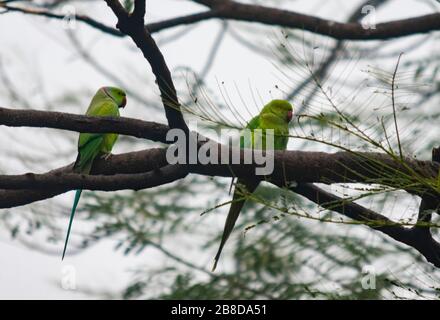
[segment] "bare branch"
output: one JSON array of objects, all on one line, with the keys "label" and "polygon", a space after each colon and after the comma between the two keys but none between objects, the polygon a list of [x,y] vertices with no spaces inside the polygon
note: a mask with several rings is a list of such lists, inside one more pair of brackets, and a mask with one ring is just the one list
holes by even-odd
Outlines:
[{"label": "bare branch", "polygon": [[[240,161],[236,164],[222,164],[221,160],[222,150],[225,146],[217,144],[219,158],[217,163],[201,164],[184,164],[188,172],[208,176],[238,177],[251,179],[266,180],[280,184],[287,184],[292,180],[300,183],[313,182],[328,183],[326,184],[347,182],[360,183],[377,183],[378,179],[385,185],[394,185],[392,180],[381,180],[385,177],[400,172],[405,172],[406,168],[385,154],[373,153],[354,154],[349,152],[330,153],[305,151],[275,151],[273,160],[268,154],[268,161],[274,161],[274,170],[270,176],[257,176],[254,169],[263,166],[255,164],[244,164],[252,150],[248,149],[229,149],[229,158],[235,151],[240,152]],[[49,189],[61,187],[68,189],[118,190],[112,184],[113,182],[103,176],[91,177],[78,174],[66,174],[71,172],[70,167],[64,167],[44,174],[0,175],[0,188],[9,189]],[[148,150],[136,153],[117,155],[118,163],[111,158],[107,161],[100,159],[96,161],[93,174],[145,173],[154,168],[159,168],[168,164],[166,157],[166,149],[159,149],[155,155],[157,159],[152,157]],[[405,164],[427,179],[432,179],[437,176],[438,166],[428,162],[407,159]],[[424,194],[428,191],[412,185],[399,187],[418,196]],[[126,189],[138,189],[138,183],[135,177],[124,177],[125,181],[133,178],[133,186],[126,182],[122,188]],[[104,173],[103,168],[108,168]],[[146,154],[149,158],[145,159]]]},{"label": "bare branch", "polygon": [[120,118],[102,117],[96,117],[57,112],[30,110],[9,109],[0,107],[0,125],[4,125],[14,127],[26,126],[31,127],[44,127],[75,131],[79,132],[100,133],[118,133],[160,142],[167,143],[166,138],[166,134],[169,129],[168,126],[153,122],[149,122],[131,118],[119,117]]},{"label": "bare branch", "polygon": [[160,50],[157,46],[149,31],[144,26],[145,0],[136,0],[133,14],[128,14],[118,0],[105,0],[107,4],[112,10],[118,19],[117,28],[122,32],[130,36],[149,63],[155,76],[161,94],[162,102],[164,106],[166,115],[170,128],[179,128],[187,132],[189,131],[180,109],[180,105],[170,71]]},{"label": "bare branch", "polygon": [[[133,174],[155,170],[164,166],[168,165],[165,156],[165,149],[159,148],[155,148],[142,151],[126,153],[122,155],[113,155],[106,161],[99,159],[95,162],[91,172],[94,174],[106,175],[123,174]],[[69,190],[69,188],[63,188],[47,189],[36,189],[11,190],[0,190],[0,208],[7,208],[19,206],[31,203],[37,201],[47,199],[63,193]],[[49,171],[45,175],[58,175],[72,172],[72,163],[70,165]]]},{"label": "bare branch", "polygon": [[[404,158],[402,163],[385,154],[377,153],[345,152],[330,153],[320,152],[286,151],[275,151],[273,160],[267,154],[267,161],[274,161],[275,167],[271,179],[281,181],[318,182],[329,183],[347,182],[378,183],[378,178],[383,185],[392,184],[396,173],[408,173],[408,168],[428,179],[433,179],[437,176],[438,164],[430,161],[421,161],[409,158]],[[168,127],[160,124],[127,118],[111,118],[91,117],[53,112],[29,110],[15,110],[0,108],[0,125],[19,126],[47,127],[84,132],[103,133],[108,132],[117,133],[169,143],[166,139]],[[254,178],[256,165],[244,165],[244,153],[250,151],[240,150],[241,164],[232,164],[188,165],[191,172],[204,175],[224,176],[231,177],[233,173],[238,176]],[[219,160],[224,150],[224,146],[218,144],[216,147]],[[411,193],[419,194],[421,190],[411,189],[405,189]],[[0,186],[7,189],[8,185],[4,179]],[[197,153],[199,149],[187,151]],[[234,150],[227,150],[230,156]]]},{"label": "bare branch", "polygon": [[[0,188],[8,188],[12,190],[0,190],[0,208],[15,207],[54,196],[76,188],[109,191],[124,189],[143,189],[157,186],[184,178],[189,172],[213,176],[226,176],[251,177],[260,179],[267,178],[278,186],[284,186],[287,181],[299,181],[298,186],[289,189],[330,210],[339,212],[418,250],[429,261],[439,268],[440,264],[440,246],[424,228],[407,229],[381,215],[354,203],[347,202],[307,182],[370,182],[376,178],[382,178],[394,170],[405,171],[403,167],[385,154],[356,154],[348,152],[340,152],[332,154],[321,152],[285,151],[275,151],[274,160],[275,166],[273,174],[269,177],[255,177],[255,165],[223,165],[219,164],[169,165],[166,158],[166,149],[152,149],[113,156],[108,160],[97,159],[92,170],[93,175],[82,175],[71,173],[71,165],[42,174],[6,175],[0,176]],[[88,132],[113,132],[129,134],[144,138],[153,138],[157,141],[164,141],[168,126],[125,118],[111,119],[72,115],[54,112],[23,110],[13,110],[0,108],[0,123],[13,126],[26,125],[39,127],[48,126],[55,128]],[[413,159],[404,159],[407,165],[428,178],[437,177],[438,164],[428,161],[417,161]],[[383,169],[370,170],[373,163],[380,163]],[[246,150],[241,150],[241,161]]]},{"label": "bare branch", "polygon": [[146,24],[147,29],[150,33],[154,33],[160,31],[170,28],[178,26],[191,24],[217,17],[218,11],[214,9],[215,10],[210,10],[198,13],[187,15],[166,20],[158,22]]},{"label": "bare branch", "polygon": [[[13,6],[8,5],[3,2],[0,2],[0,7],[10,12],[19,12],[25,14],[40,16],[54,19],[58,20],[62,20],[66,18],[66,16],[61,14],[57,14],[45,9],[38,9]],[[88,16],[84,15],[75,14],[74,16],[77,21],[80,21],[92,27],[111,35],[120,37],[124,36],[120,31],[116,29],[106,25],[93,19]]]},{"label": "bare branch", "polygon": [[192,0],[195,2],[206,6],[210,8],[219,10],[218,18],[228,19],[266,24],[310,31],[310,32],[327,36],[340,40],[381,40],[440,30],[440,13],[430,14],[413,18],[399,20],[377,24],[374,29],[365,29],[360,23],[342,23],[295,12],[291,11],[251,4],[245,4],[228,0]]},{"label": "bare branch", "polygon": [[[181,25],[194,23],[214,18],[244,21],[304,30],[342,40],[383,40],[440,30],[440,12],[417,17],[381,23],[377,24],[375,29],[364,29],[361,24],[352,22],[342,23],[286,10],[225,0],[192,0],[212,9],[205,12],[192,14],[146,25],[147,30],[151,33]],[[58,19],[65,19],[63,15],[53,13],[47,10],[24,8],[1,3],[0,7],[12,11]],[[126,36],[125,34],[114,28],[108,26],[84,15],[75,15],[76,19],[90,26],[109,34],[120,37]]]},{"label": "bare branch", "polygon": [[[155,33],[167,29],[183,25],[193,24],[208,19],[215,18],[217,14],[217,10],[210,10],[202,12],[186,15],[144,25],[150,33]],[[65,15],[57,14],[45,9],[39,9],[6,5],[6,2],[0,2],[0,7],[8,11],[39,16],[60,20],[65,19]],[[76,14],[73,17],[78,21],[85,23],[87,25],[110,35],[120,37],[125,37],[126,35],[117,29],[102,23],[86,15]]]},{"label": "bare branch", "polygon": [[[186,177],[188,171],[195,172],[205,172],[210,175],[216,175],[219,167],[215,165],[199,166],[167,165],[165,154],[167,149],[152,149],[144,151],[114,156],[107,161],[99,159],[94,165],[93,172],[102,175],[81,175],[71,173],[71,166],[64,167],[41,175],[27,174],[19,176],[0,176],[0,187],[7,183],[16,187],[28,187],[37,188],[30,190],[0,190],[0,208],[8,208],[55,196],[72,189],[81,188],[104,190],[110,191],[122,189],[134,189],[154,187]],[[430,262],[440,268],[440,246],[425,229],[416,227],[408,229],[371,210],[365,208],[355,203],[348,202],[309,183],[299,183],[297,187],[290,187],[291,190],[305,197],[323,207],[340,213],[364,224],[416,249]],[[314,157],[333,158],[336,154],[312,153]],[[236,170],[233,176],[240,176],[248,173],[243,165],[242,172]],[[285,180],[278,180],[274,183],[279,186],[285,186]],[[299,162],[306,165],[311,161],[304,161],[304,157],[299,156]],[[307,153],[292,151],[288,153],[306,154]],[[296,172],[302,172],[305,168],[297,168]],[[306,171],[310,172],[310,167]]]},{"label": "bare branch", "polygon": [[74,173],[63,172],[48,174],[38,174],[28,173],[24,175],[8,176],[0,177],[1,182],[13,183],[12,189],[19,189],[32,187],[32,189],[48,189],[69,190],[82,189],[108,191],[125,190],[123,189],[137,190],[149,188],[157,186],[184,178],[187,174],[184,166],[178,165],[168,165],[158,169],[144,173],[128,174],[100,175],[86,175]]},{"label": "bare branch", "polygon": [[294,192],[303,196],[317,204],[332,211],[338,212],[343,215],[360,222],[371,228],[379,231],[389,236],[395,240],[405,244],[419,251],[427,260],[437,267],[440,267],[440,244],[434,240],[430,234],[425,232],[420,227],[406,228],[392,221],[386,217],[371,210],[352,202],[348,202],[312,184],[298,184],[298,186],[290,188]]}]

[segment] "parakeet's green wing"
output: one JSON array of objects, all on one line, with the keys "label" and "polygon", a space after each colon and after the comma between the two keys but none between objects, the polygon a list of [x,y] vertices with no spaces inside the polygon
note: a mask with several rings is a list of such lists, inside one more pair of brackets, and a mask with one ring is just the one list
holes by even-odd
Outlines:
[{"label": "parakeet's green wing", "polygon": [[260,125],[263,124],[267,129],[268,127],[273,130],[274,130],[274,144],[273,146],[274,150],[286,150],[288,141],[289,135],[288,125],[284,124],[277,123],[277,121],[274,121],[273,116],[269,115],[262,115],[260,116],[261,122],[260,120]]},{"label": "parakeet's green wing", "polygon": [[[249,130],[257,129],[259,126],[259,121],[260,117],[259,116],[255,116],[249,121],[245,128],[246,129],[251,129]],[[251,144],[253,139],[251,140],[245,140],[241,135],[240,140],[240,148],[251,148],[252,146]],[[234,184],[235,178],[232,178],[231,183],[229,189],[229,194],[231,194],[232,188]]]},{"label": "parakeet's green wing", "polygon": [[78,156],[74,166],[74,171],[80,173],[86,174],[90,173],[91,168],[93,161],[100,151],[100,147],[103,142],[104,138],[103,134],[97,134],[81,133],[78,146]]},{"label": "parakeet's green wing", "polygon": [[[89,174],[95,158],[100,154],[110,153],[118,135],[110,133],[105,134],[93,133],[81,133],[79,137],[78,146],[78,156],[74,166],[74,171],[80,173]],[[95,116],[110,116],[119,117],[119,109],[115,102],[107,99],[101,102],[93,103],[87,110],[86,115]],[[64,258],[69,238],[73,220],[82,190],[77,190],[72,208],[66,237],[62,256],[62,260]]]},{"label": "parakeet's green wing", "polygon": [[250,120],[245,128],[250,129],[255,129],[259,128],[260,120],[260,115],[258,115],[254,117]]},{"label": "parakeet's green wing", "polygon": [[[245,128],[246,129],[250,129],[251,131],[255,129],[258,129],[260,125],[260,117],[259,115],[254,117],[250,120]],[[240,148],[251,148],[252,146],[253,145],[248,145],[250,144],[248,143],[252,141],[245,141],[244,139],[240,139]]]},{"label": "parakeet's green wing", "polygon": [[[110,152],[117,138],[117,134],[81,133],[79,137],[78,146],[78,157],[74,167],[77,172],[89,174],[94,158],[100,153],[106,153]],[[113,102],[108,100],[105,100],[99,103],[92,104],[87,111],[86,115],[97,116],[110,116],[119,117],[119,110],[117,105]]]}]

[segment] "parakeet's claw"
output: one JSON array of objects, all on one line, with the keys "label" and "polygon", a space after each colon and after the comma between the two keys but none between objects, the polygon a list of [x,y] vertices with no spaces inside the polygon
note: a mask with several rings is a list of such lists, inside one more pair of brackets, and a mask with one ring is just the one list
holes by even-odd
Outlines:
[{"label": "parakeet's claw", "polygon": [[101,157],[101,159],[103,159],[107,161],[112,155],[111,153],[105,153],[107,154],[103,154]]},{"label": "parakeet's claw", "polygon": [[290,188],[294,188],[298,186],[298,183],[295,181],[290,181],[287,183],[287,187]]}]

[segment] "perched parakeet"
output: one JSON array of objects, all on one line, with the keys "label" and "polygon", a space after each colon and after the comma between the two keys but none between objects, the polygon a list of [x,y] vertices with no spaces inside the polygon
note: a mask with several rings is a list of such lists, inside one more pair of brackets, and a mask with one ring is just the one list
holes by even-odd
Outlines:
[{"label": "perched parakeet", "polygon": [[[112,133],[103,134],[99,133],[80,133],[78,143],[78,155],[73,168],[74,173],[89,174],[94,161],[97,156],[105,157],[109,155],[119,135]],[[126,104],[126,93],[121,89],[113,87],[102,87],[95,94],[85,114],[91,116],[114,117],[120,117],[119,108],[124,108]],[[64,258],[74,216],[81,194],[82,190],[77,190],[75,196],[70,218],[66,237],[62,257]]]},{"label": "perched parakeet", "polygon": [[[245,145],[245,141],[241,139],[240,144],[240,148],[266,149],[266,138],[268,135],[264,129],[272,129],[274,135],[273,148],[276,150],[285,150],[287,146],[289,132],[288,125],[292,118],[293,112],[292,106],[288,101],[282,100],[273,100],[265,105],[259,114],[250,120],[246,127],[251,133],[251,139],[252,145]],[[248,180],[238,179],[235,189],[230,209],[226,220],[220,245],[214,261],[212,271],[215,270],[223,248],[234,227],[245,201],[245,193],[252,193],[257,187],[259,182]],[[261,135],[260,144],[255,137],[255,129],[261,129]]]}]

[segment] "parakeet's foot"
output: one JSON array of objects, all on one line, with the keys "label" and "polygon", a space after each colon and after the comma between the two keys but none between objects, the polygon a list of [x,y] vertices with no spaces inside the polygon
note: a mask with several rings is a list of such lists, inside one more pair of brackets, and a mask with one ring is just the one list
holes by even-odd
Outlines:
[{"label": "parakeet's foot", "polygon": [[101,159],[103,159],[107,161],[112,155],[111,153],[105,153],[107,154],[103,154],[101,157]]},{"label": "parakeet's foot", "polygon": [[287,187],[292,188],[294,188],[298,186],[298,183],[295,181],[290,181],[289,183],[288,181]]}]

